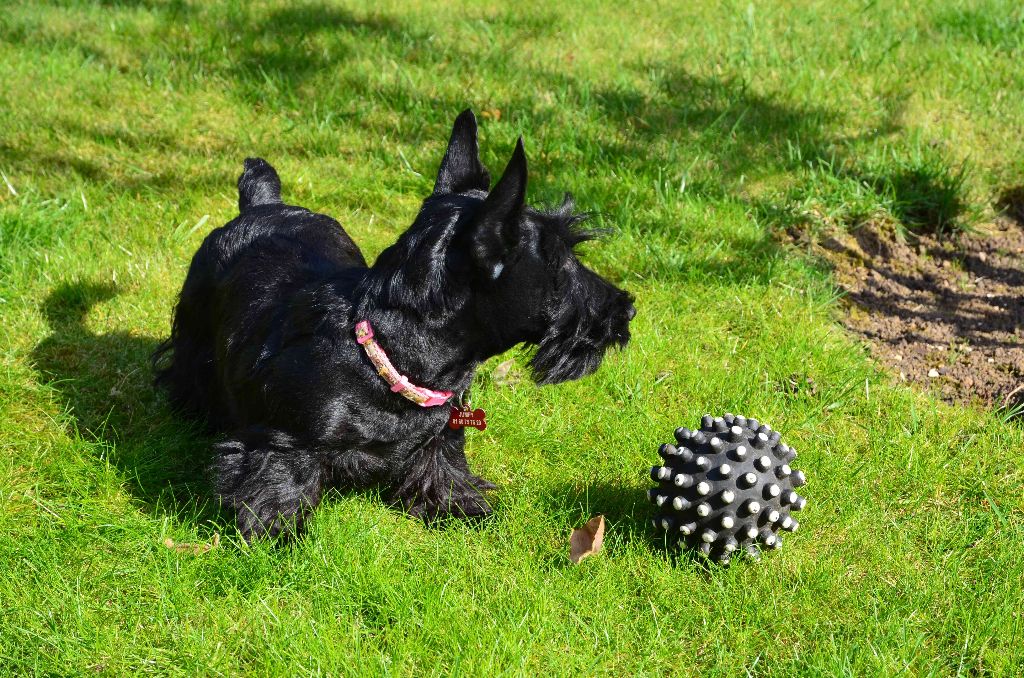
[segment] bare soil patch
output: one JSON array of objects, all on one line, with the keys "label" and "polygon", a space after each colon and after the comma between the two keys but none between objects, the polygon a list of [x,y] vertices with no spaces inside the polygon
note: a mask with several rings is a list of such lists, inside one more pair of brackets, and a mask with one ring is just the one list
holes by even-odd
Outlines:
[{"label": "bare soil patch", "polygon": [[926,387],[952,402],[977,402],[989,407],[1011,407],[1024,402],[1024,224],[1006,217],[975,232],[941,238],[900,232],[891,224],[868,223],[852,231],[837,230],[811,246],[833,266],[836,281],[846,293],[843,324],[867,339],[874,356],[904,380]]}]

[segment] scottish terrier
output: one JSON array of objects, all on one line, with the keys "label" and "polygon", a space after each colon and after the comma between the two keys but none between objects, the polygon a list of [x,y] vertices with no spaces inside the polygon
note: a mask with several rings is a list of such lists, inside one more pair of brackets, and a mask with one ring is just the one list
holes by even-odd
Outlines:
[{"label": "scottish terrier", "polygon": [[491,511],[482,493],[495,487],[471,472],[464,454],[464,431],[447,425],[452,406],[470,386],[479,363],[522,343],[534,347],[530,365],[534,380],[541,385],[576,379],[595,371],[608,347],[626,345],[635,311],[631,296],[582,264],[573,248],[596,234],[584,228],[568,194],[561,206],[544,212],[526,205],[527,164],[521,137],[495,188],[478,156],[477,121],[469,109],[458,116],[431,195],[425,199],[414,224],[369,267],[358,247],[333,218],[281,202],[279,176],[264,159],[247,159],[238,183],[240,216],[209,234],[194,255],[176,307],[171,335],[153,354],[157,383],[168,389],[172,403],[227,436],[215,447],[214,485],[224,503],[234,508],[242,537],[296,533],[327,489],[379,487],[410,513],[428,520],[447,517],[480,517]]}]

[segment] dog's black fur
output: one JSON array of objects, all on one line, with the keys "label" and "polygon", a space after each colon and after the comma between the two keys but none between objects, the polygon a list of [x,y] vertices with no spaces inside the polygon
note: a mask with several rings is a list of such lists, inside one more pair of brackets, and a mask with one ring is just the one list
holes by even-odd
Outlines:
[{"label": "dog's black fur", "polygon": [[476,119],[468,109],[458,117],[433,190],[410,228],[369,267],[357,246],[333,218],[281,203],[279,176],[265,160],[248,158],[238,183],[240,216],[210,234],[194,256],[176,308],[171,336],[154,354],[158,383],[168,388],[173,404],[202,418],[228,438],[216,446],[215,485],[224,502],[237,510],[239,530],[246,537],[295,531],[328,487],[384,486],[410,513],[426,518],[483,516],[491,511],[481,492],[495,486],[471,473],[464,455],[464,433],[447,428],[449,406],[424,408],[389,390],[354,337],[354,323],[367,318],[395,366],[415,383],[437,390],[465,393],[480,362],[523,342],[537,347],[530,363],[536,382],[546,384],[579,378],[596,370],[608,346],[626,344],[634,311],[631,297],[580,263],[572,247],[594,235],[581,229],[569,198],[555,211],[538,211],[525,205],[527,166],[521,138],[499,183],[488,193],[490,179],[478,156]]}]

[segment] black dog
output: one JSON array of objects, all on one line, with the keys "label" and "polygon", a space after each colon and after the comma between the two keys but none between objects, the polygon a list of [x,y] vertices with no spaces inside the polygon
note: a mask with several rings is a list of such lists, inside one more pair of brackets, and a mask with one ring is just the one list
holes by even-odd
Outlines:
[{"label": "black dog", "polygon": [[240,216],[209,235],[194,256],[176,308],[172,334],[154,354],[158,383],[168,388],[173,404],[202,418],[229,438],[216,446],[215,485],[223,500],[237,510],[240,532],[247,538],[296,530],[327,488],[383,486],[412,514],[426,518],[483,516],[491,511],[481,493],[495,486],[471,473],[464,455],[464,432],[447,426],[451,406],[470,386],[479,363],[524,342],[537,347],[530,363],[535,381],[544,385],[579,378],[596,370],[608,346],[626,344],[635,310],[629,296],[583,265],[572,252],[575,245],[595,235],[581,229],[569,196],[555,211],[538,211],[526,205],[527,166],[521,138],[497,186],[488,193],[490,179],[478,156],[476,119],[468,109],[457,118],[434,188],[411,227],[368,268],[360,251],[335,219],[281,203],[279,176],[265,160],[248,158],[238,183]]}]

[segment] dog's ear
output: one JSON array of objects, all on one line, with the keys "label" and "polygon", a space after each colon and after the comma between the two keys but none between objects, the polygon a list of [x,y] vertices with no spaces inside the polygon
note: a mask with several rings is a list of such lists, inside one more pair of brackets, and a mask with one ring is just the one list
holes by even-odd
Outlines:
[{"label": "dog's ear", "polygon": [[471,109],[466,109],[456,118],[446,152],[440,166],[433,191],[433,195],[457,193],[474,189],[486,191],[490,184],[490,175],[479,159],[476,119]]},{"label": "dog's ear", "polygon": [[479,208],[471,235],[471,250],[476,261],[485,268],[492,279],[499,278],[507,256],[519,241],[520,231],[520,216],[524,207],[527,184],[527,162],[521,136],[502,176]]}]

